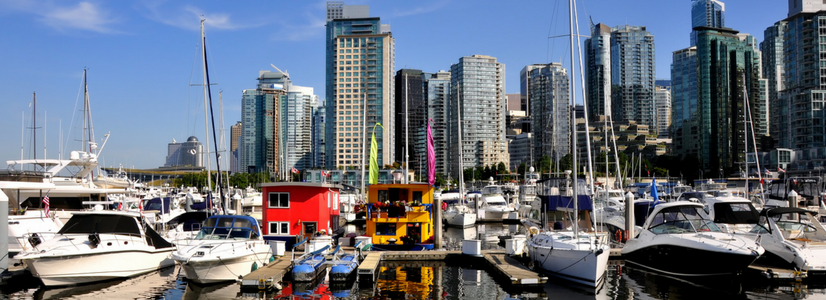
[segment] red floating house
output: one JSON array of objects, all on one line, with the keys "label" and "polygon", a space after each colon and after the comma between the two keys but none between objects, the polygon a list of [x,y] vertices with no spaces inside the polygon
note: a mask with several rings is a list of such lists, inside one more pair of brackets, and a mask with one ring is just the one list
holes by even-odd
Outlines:
[{"label": "red floating house", "polygon": [[262,191],[263,230],[265,240],[278,240],[285,241],[288,250],[297,240],[304,236],[310,237],[321,231],[330,234],[339,229],[339,195],[340,185],[324,183],[290,182],[261,183]]}]

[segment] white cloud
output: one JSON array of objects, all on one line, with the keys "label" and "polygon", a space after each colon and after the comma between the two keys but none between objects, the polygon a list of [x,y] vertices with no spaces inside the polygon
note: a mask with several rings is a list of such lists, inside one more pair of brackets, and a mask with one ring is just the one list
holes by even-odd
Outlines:
[{"label": "white cloud", "polygon": [[40,19],[42,22],[59,30],[63,30],[66,28],[71,28],[91,31],[103,33],[116,33],[117,31],[108,26],[116,22],[110,16],[97,5],[86,1],[78,3],[75,7],[53,7],[49,10],[44,10]]},{"label": "white cloud", "polygon": [[280,41],[300,41],[311,40],[319,36],[324,34],[324,29],[326,24],[326,20],[317,16],[316,14],[310,13],[306,13],[306,23],[299,25],[292,23],[283,22],[277,27],[281,29],[271,35],[273,40]]},{"label": "white cloud", "polygon": [[449,1],[436,1],[429,6],[417,7],[412,9],[398,10],[394,10],[393,16],[398,17],[402,17],[414,15],[423,14],[435,11],[447,5]]},{"label": "white cloud", "polygon": [[164,7],[162,2],[150,3],[146,2],[145,7],[148,11],[147,18],[154,21],[171,26],[189,30],[200,30],[200,20],[204,18],[206,27],[227,30],[233,30],[263,26],[267,22],[258,22],[247,20],[244,22],[238,22],[232,18],[232,14],[219,12],[209,12],[196,6],[188,5],[181,7]]},{"label": "white cloud", "polygon": [[10,0],[8,1],[0,1],[0,7],[7,13],[21,13],[34,15],[36,20],[61,32],[73,29],[112,34],[113,33],[120,33],[111,26],[118,23],[112,13],[105,9],[100,4],[88,1],[82,1],[75,4],[63,5],[67,2],[55,1],[32,1]]}]

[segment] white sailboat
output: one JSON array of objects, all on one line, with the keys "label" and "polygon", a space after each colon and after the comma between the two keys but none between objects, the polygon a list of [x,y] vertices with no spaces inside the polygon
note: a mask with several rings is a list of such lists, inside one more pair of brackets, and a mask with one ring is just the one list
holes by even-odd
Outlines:
[{"label": "white sailboat", "polygon": [[[555,230],[544,230],[531,236],[527,243],[530,260],[535,269],[547,274],[589,287],[598,288],[604,283],[607,269],[610,249],[607,235],[603,234],[579,231],[579,216],[580,200],[592,205],[588,195],[579,196],[584,191],[578,191],[578,180],[573,175],[572,196],[568,198],[557,195],[558,199],[556,207],[559,210],[569,210],[573,215],[572,228],[563,228]],[[575,115],[573,109],[575,105],[575,89],[574,84],[569,84],[570,88],[571,105],[572,143],[573,170],[577,170],[577,164],[576,145],[577,137],[575,129]],[[574,72],[574,37],[573,0],[569,0],[570,34],[571,43],[572,81]],[[586,221],[591,221],[586,212]],[[569,176],[572,171],[565,171]]]},{"label": "white sailboat", "polygon": [[[448,225],[460,227],[469,227],[474,225],[478,218],[476,212],[467,204],[464,192],[463,167],[462,160],[461,112],[461,109],[457,109],[458,116],[457,118],[459,146],[458,145],[459,173],[459,184],[458,197],[455,196],[455,193],[444,193],[442,199],[443,203],[448,203],[452,202],[444,213],[446,222]],[[457,96],[457,107],[461,107],[460,97],[461,93],[456,93],[460,96]],[[455,199],[455,201],[450,200]]]}]

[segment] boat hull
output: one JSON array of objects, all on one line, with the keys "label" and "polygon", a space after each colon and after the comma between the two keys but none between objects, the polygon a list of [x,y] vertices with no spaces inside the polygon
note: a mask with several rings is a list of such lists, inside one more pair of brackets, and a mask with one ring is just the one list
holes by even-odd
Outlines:
[{"label": "boat hull", "polygon": [[448,225],[458,227],[470,227],[475,225],[477,217],[476,214],[470,213],[457,213],[447,216],[446,220]]},{"label": "boat hull", "polygon": [[269,254],[268,250],[263,252],[251,253],[244,255],[240,255],[233,257],[212,257],[200,259],[191,259],[187,261],[180,262],[185,275],[188,280],[201,284],[208,284],[227,281],[234,281],[253,271],[253,265],[257,265],[257,267],[262,267],[265,262],[268,262]]},{"label": "boat hull", "polygon": [[44,285],[49,287],[82,284],[113,279],[130,277],[175,265],[169,254],[175,249],[170,248],[161,250],[150,251],[136,250],[117,251],[102,253],[85,253],[74,255],[53,255],[22,258],[33,276],[40,278]]},{"label": "boat hull", "polygon": [[[675,276],[693,277],[698,276],[717,276],[737,274],[746,268],[757,259],[758,255],[739,252],[730,252],[712,251],[684,246],[664,244],[657,244],[629,252],[623,252],[623,256],[627,262],[655,271]],[[701,263],[683,263],[688,258]]]},{"label": "boat hull", "polygon": [[347,281],[352,278],[355,273],[354,271],[358,268],[358,263],[353,261],[345,262],[336,264],[330,267],[329,275],[330,273],[329,281]]},{"label": "boat hull", "polygon": [[610,249],[606,250],[602,248],[582,250],[566,249],[555,249],[548,247],[544,247],[533,245],[529,245],[529,251],[534,268],[539,271],[546,274],[582,285],[590,287],[599,287],[604,283],[607,269]]}]

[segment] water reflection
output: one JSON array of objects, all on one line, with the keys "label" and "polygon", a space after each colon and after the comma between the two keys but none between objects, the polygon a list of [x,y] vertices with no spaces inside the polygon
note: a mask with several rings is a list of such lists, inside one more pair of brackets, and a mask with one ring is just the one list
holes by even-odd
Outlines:
[{"label": "water reflection", "polygon": [[[711,280],[674,278],[636,268],[617,260],[611,260],[605,285],[597,290],[582,288],[554,279],[539,288],[526,290],[515,289],[487,271],[485,263],[480,261],[416,262],[383,262],[380,266],[380,274],[376,283],[365,285],[354,280],[343,283],[330,283],[326,271],[315,282],[291,284],[284,281],[282,290],[269,293],[242,292],[236,282],[202,286],[187,282],[178,267],[171,267],[133,278],[71,287],[48,289],[42,287],[36,278],[17,278],[2,288],[4,299],[77,299],[98,298],[121,299],[468,299],[476,300],[489,299],[690,299],[716,298],[735,299],[826,299],[826,281],[820,284],[800,283],[771,284],[751,278],[735,277]],[[444,245],[451,250],[461,250],[462,239],[483,239],[482,249],[503,249],[502,237],[520,233],[520,225],[489,223],[469,228],[447,228],[444,232]]]}]

